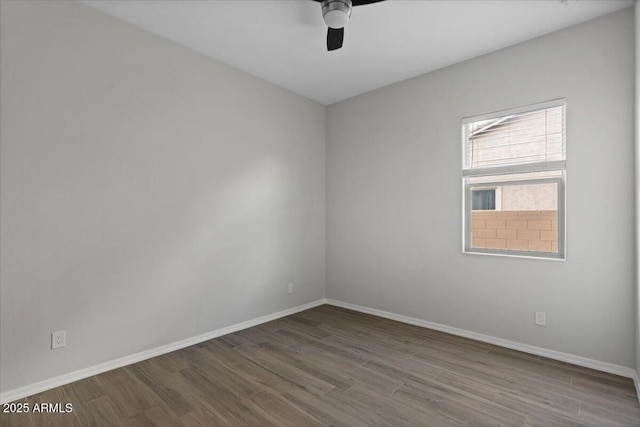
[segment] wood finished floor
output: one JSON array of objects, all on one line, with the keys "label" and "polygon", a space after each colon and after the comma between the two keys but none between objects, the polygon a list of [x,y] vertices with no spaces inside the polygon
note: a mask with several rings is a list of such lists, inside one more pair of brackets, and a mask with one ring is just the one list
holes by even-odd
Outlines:
[{"label": "wood finished floor", "polygon": [[325,305],[54,389],[22,400],[29,403],[73,403],[73,412],[68,414],[0,414],[0,425],[8,426],[322,426],[640,426],[640,408],[632,380],[434,331]]}]

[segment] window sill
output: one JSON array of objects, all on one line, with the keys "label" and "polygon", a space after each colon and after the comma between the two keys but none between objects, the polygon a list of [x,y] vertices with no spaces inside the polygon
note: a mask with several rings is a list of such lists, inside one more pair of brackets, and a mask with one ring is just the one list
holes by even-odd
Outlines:
[{"label": "window sill", "polygon": [[520,254],[516,253],[506,252],[505,253],[484,251],[470,250],[462,250],[462,254],[475,255],[492,256],[513,258],[532,259],[538,260],[559,261],[566,261],[566,255],[562,255],[542,252],[538,255],[528,252]]}]

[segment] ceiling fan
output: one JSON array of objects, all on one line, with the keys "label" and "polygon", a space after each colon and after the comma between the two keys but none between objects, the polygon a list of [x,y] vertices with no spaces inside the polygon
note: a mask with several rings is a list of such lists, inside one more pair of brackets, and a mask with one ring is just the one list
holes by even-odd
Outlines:
[{"label": "ceiling fan", "polygon": [[327,50],[330,51],[339,49],[343,46],[344,32],[344,28],[348,22],[352,11],[352,7],[365,5],[379,2],[385,0],[313,0],[321,4],[323,18],[328,27],[327,38]]}]

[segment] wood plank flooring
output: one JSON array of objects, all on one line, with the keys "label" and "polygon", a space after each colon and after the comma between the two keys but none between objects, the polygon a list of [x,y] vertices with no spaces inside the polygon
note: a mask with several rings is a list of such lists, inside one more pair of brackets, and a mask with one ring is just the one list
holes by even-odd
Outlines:
[{"label": "wood plank flooring", "polygon": [[54,389],[22,400],[32,406],[37,403],[73,403],[73,413],[63,413],[0,414],[0,426],[11,426],[370,426],[640,426],[640,406],[632,380],[435,331],[325,305]]}]

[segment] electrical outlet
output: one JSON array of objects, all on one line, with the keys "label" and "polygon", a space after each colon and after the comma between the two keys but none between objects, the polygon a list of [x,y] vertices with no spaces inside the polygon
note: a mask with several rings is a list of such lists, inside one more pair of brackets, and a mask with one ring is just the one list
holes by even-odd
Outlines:
[{"label": "electrical outlet", "polygon": [[56,331],[51,334],[51,349],[55,349],[66,346],[66,331]]},{"label": "electrical outlet", "polygon": [[535,312],[535,324],[541,326],[546,326],[546,313],[544,312]]},{"label": "electrical outlet", "polygon": [[293,294],[294,290],[294,286],[293,283],[289,283],[288,286],[288,292],[289,294]]}]

